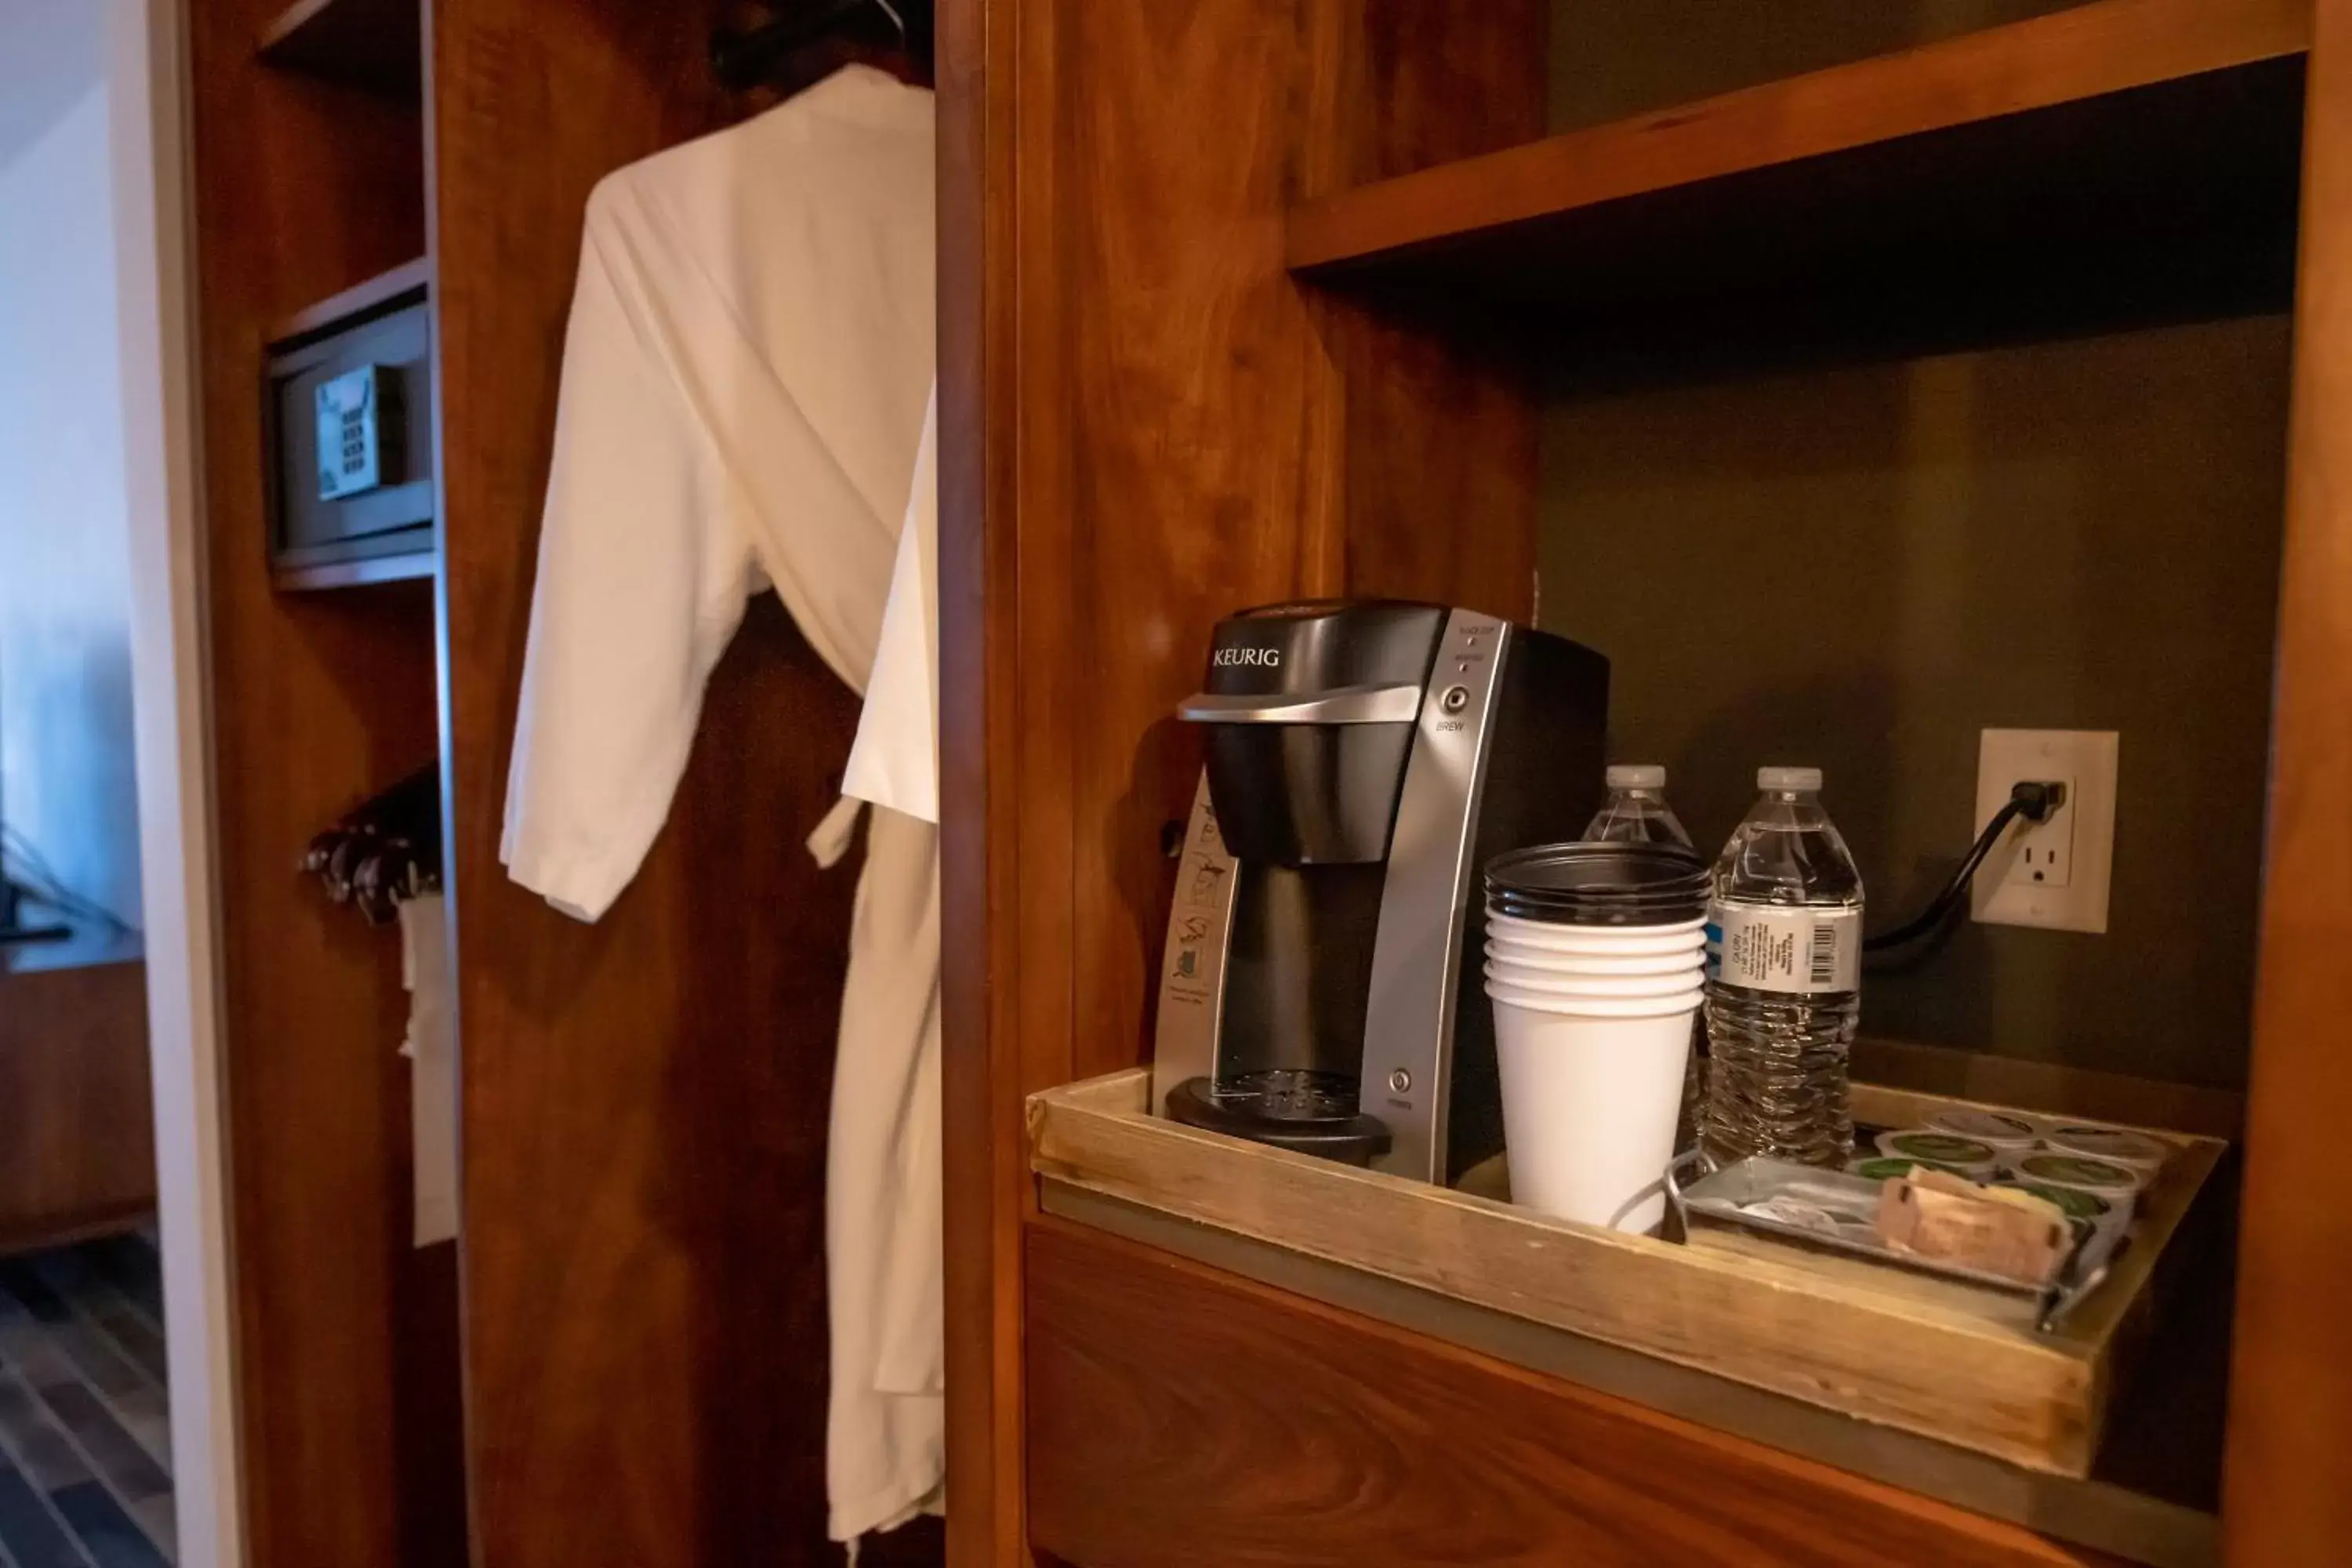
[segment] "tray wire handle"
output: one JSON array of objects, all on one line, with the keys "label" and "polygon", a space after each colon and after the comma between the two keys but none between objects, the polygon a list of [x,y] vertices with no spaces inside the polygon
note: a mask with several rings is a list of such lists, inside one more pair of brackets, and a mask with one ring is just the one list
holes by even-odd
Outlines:
[{"label": "tray wire handle", "polygon": [[2063,1318],[2106,1281],[2116,1258],[2133,1244],[2128,1234],[2110,1244],[2095,1264],[2086,1270],[2076,1271],[2079,1257],[2070,1258],[2063,1273],[2045,1291],[2036,1325],[2038,1331],[2047,1333],[2055,1329]]},{"label": "tray wire handle", "polygon": [[1695,1147],[1678,1153],[1669,1161],[1664,1170],[1663,1179],[1672,1206],[1685,1237],[1689,1231],[1687,1205],[1683,1184],[1686,1173],[1690,1175],[1705,1175],[1710,1167],[1703,1149]]}]

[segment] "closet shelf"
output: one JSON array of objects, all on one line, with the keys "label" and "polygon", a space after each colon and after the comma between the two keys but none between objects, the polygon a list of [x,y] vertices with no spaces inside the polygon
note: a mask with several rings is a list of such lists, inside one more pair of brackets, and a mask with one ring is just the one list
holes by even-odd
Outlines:
[{"label": "closet shelf", "polygon": [[1824,265],[1948,264],[1954,247],[1988,257],[2021,241],[2029,252],[2192,240],[2211,228],[2255,226],[2291,258],[2303,77],[2312,25],[2309,0],[2095,0],[2066,11],[1725,94],[1359,187],[1291,210],[1286,251],[1292,270],[1320,281],[1365,285],[1454,283],[1516,300],[1591,310],[1633,298],[1801,287]]},{"label": "closet shelf", "polygon": [[264,341],[282,350],[326,331],[341,329],[424,297],[430,290],[435,272],[430,258],[421,258],[387,269],[327,299],[304,307],[272,322],[267,329]]},{"label": "closet shelf", "polygon": [[422,72],[420,0],[297,0],[267,26],[256,49],[260,59],[274,66],[408,99],[421,98]]},{"label": "closet shelf", "polygon": [[279,592],[303,592],[337,589],[434,578],[439,569],[438,549],[430,549],[306,565],[272,568],[271,584]]}]

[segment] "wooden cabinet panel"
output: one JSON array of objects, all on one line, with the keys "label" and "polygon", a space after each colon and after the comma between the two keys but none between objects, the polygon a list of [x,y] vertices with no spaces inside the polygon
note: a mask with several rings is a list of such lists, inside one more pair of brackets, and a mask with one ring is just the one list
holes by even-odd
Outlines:
[{"label": "wooden cabinet panel", "polygon": [[155,1183],[143,968],[133,943],[100,942],[75,942],[76,953],[57,955],[39,948],[0,950],[0,1105],[7,1109],[9,1136],[0,1146],[0,1247],[44,1245],[124,1224],[154,1205]]},{"label": "wooden cabinet panel", "polygon": [[[1022,1093],[1138,1058],[1165,889],[1154,829],[1183,808],[1195,760],[1168,718],[1210,620],[1245,598],[1291,592],[1402,593],[1527,614],[1536,448],[1528,390],[1504,353],[1451,313],[1474,289],[1320,293],[1280,272],[1286,208],[1361,209],[1432,183],[1345,199],[1348,188],[1533,138],[1541,118],[1542,4],[1433,6],[1405,0],[1212,0],[1173,8],[1032,0],[942,7],[941,584],[947,929],[945,1003],[950,1373],[961,1563],[1015,1564],[1028,1543],[1087,1568],[1167,1563],[1495,1562],[2061,1563],[2088,1559],[2034,1535],[1032,1217],[1018,1152]],[[2345,1121],[2344,965],[2328,963],[2346,918],[2346,506],[2326,438],[2347,385],[2342,250],[2347,0],[2313,7],[2294,460],[2251,1163],[2231,1526],[2237,1560],[2265,1564],[2330,1552],[2343,1537],[2344,1367],[2329,1310],[2344,1274],[2341,1215],[2283,1195],[2325,1189],[2328,1131]],[[1977,86],[2055,102],[2029,79],[2053,38],[2087,90],[2299,49],[2298,7],[2131,0],[1916,56],[1928,66],[2016,52]],[[1491,165],[1601,183],[1570,206],[1660,184],[1566,158],[1556,142]],[[2265,91],[2252,187],[2273,186],[2293,66],[2237,72]],[[2092,43],[2118,26],[2170,64],[2126,69]],[[1874,64],[1825,76],[1833,97],[1889,79]],[[1711,150],[1744,171],[1761,155],[1737,136]],[[2048,258],[2027,235],[2002,251],[2026,270]],[[1898,120],[1926,100],[1905,80],[1885,99]],[[1671,113],[1633,141],[1689,136]],[[1840,194],[1800,164],[1817,207]]]},{"label": "wooden cabinet panel", "polygon": [[707,691],[691,762],[654,850],[616,905],[593,927],[570,920],[506,878],[498,852],[563,344],[588,194],[604,174],[738,118],[756,102],[720,97],[706,53],[721,5],[472,0],[430,11],[452,795],[450,840],[462,1001],[466,1351],[475,1559],[491,1568],[829,1563],[824,1474],[826,1354],[823,1196],[829,1089],[856,861],[819,869],[801,842],[834,803],[859,708],[769,594],[757,600]]},{"label": "wooden cabinet panel", "polygon": [[2269,1568],[2343,1563],[2352,1532],[2352,1363],[2345,1347],[2344,1302],[2352,1280],[2352,1225],[2339,1179],[2336,1145],[2352,1106],[2352,967],[2343,961],[2345,933],[2352,927],[2352,0],[2318,0],[2309,77],[2287,507],[2263,921],[2250,1089],[2225,1517],[2230,1562]]},{"label": "wooden cabinet panel", "polygon": [[1815,1565],[1932,1563],[1949,1568],[2109,1563],[2109,1559],[1142,1247],[1047,1218],[1025,1231],[1029,1514],[1033,1544],[1081,1568],[1176,1568],[1180,1565],[1559,1564],[1652,1568],[1660,1563]]},{"label": "wooden cabinet panel", "polygon": [[282,0],[210,0],[186,6],[196,330],[201,350],[202,558],[216,837],[222,1113],[226,1122],[241,1476],[251,1568],[436,1568],[464,1561],[459,1373],[454,1348],[454,1259],[411,1247],[409,1068],[395,1053],[409,1010],[397,937],[331,905],[295,868],[311,835],[436,752],[433,593],[423,581],[331,595],[279,593],[269,572],[264,346],[287,316],[425,253],[423,137],[415,106],[273,68],[256,58],[255,44]]},{"label": "wooden cabinet panel", "polygon": [[1524,614],[1531,597],[1533,416],[1492,367],[1297,286],[1283,266],[1281,216],[1296,199],[1535,135],[1543,116],[1543,0],[1444,6],[1419,0],[1208,0],[1175,6],[1065,0],[978,0],[940,6],[942,854],[950,1391],[959,1563],[1012,1564],[1020,1556],[1018,1229],[1024,1192],[1020,1094],[1139,1059],[1171,872],[1159,834],[1190,806],[1200,754],[1171,710],[1195,685],[1213,620],[1249,603],[1340,592],[1411,594]]}]

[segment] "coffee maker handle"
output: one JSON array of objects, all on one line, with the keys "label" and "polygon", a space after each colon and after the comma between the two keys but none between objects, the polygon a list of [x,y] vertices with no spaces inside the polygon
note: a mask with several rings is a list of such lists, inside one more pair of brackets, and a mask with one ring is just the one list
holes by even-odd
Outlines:
[{"label": "coffee maker handle", "polygon": [[1196,694],[1179,706],[1178,716],[1185,721],[1202,723],[1330,724],[1409,723],[1418,719],[1423,695],[1422,688],[1404,685],[1369,685],[1331,689],[1318,693]]}]

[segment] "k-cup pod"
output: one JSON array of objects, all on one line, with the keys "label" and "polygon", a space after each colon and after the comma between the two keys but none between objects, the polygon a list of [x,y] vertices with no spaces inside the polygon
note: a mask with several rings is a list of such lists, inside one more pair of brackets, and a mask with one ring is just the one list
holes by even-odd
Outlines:
[{"label": "k-cup pod", "polygon": [[1976,1140],[1930,1129],[1913,1129],[1880,1133],[1875,1142],[1882,1155],[1916,1160],[1979,1180],[1990,1179],[1999,1170],[2001,1157],[1992,1146]]}]

